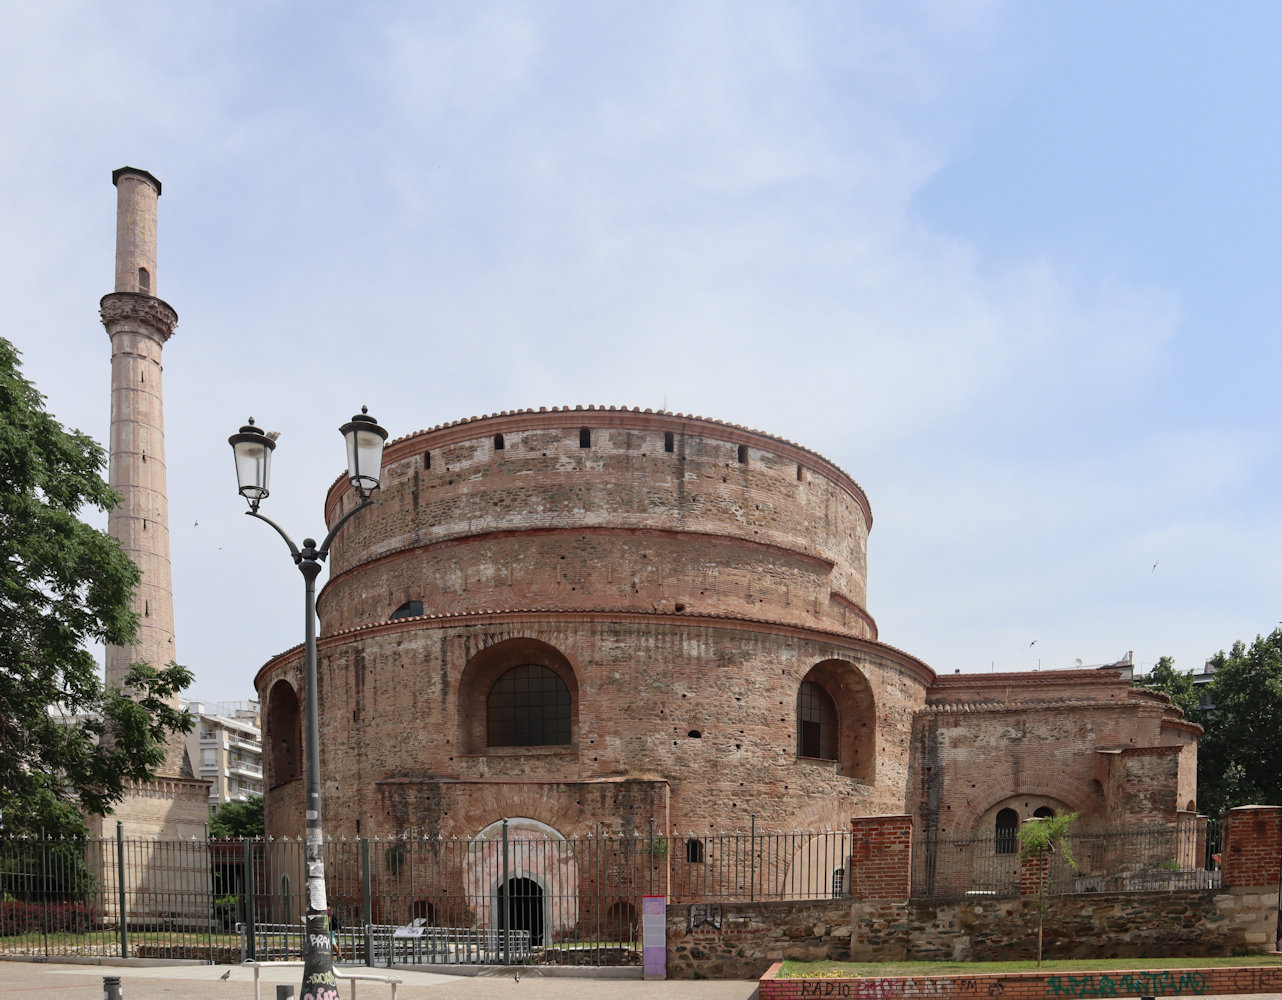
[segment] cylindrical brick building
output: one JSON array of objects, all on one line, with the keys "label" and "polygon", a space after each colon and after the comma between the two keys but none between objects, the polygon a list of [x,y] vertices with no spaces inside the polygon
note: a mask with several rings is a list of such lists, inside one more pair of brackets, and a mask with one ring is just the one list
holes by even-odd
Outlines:
[{"label": "cylindrical brick building", "polygon": [[[343,529],[332,550],[331,579],[320,596],[319,686],[326,830],[332,834],[414,834],[472,837],[502,817],[524,817],[569,836],[594,829],[710,830],[783,829],[844,829],[852,816],[906,812],[912,724],[935,674],[919,660],[877,641],[876,625],[865,609],[870,508],[862,489],[844,472],[812,451],[759,432],[698,417],[637,410],[575,407],[520,411],[460,421],[398,439],[387,447],[378,502]],[[301,833],[301,650],[293,649],[266,663],[255,681],[265,709],[268,833]],[[354,500],[343,479],[330,491],[325,514],[331,524]]]}]

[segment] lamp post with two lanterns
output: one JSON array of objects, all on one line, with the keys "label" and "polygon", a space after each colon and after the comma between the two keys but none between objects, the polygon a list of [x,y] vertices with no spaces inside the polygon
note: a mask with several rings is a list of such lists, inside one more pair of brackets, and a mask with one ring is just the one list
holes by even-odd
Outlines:
[{"label": "lamp post with two lanterns", "polygon": [[340,428],[346,442],[349,480],[361,501],[333,524],[319,547],[313,538],[304,538],[301,550],[280,525],[259,512],[259,505],[269,494],[270,463],[276,440],[253,424],[253,418],[228,440],[234,451],[239,492],[249,503],[247,514],[266,522],[281,535],[305,580],[304,717],[306,926],[304,944],[303,995],[337,997],[324,876],[317,681],[315,581],[337,533],[348,520],[372,503],[372,492],[379,487],[383,450],[388,434],[365,409]]}]

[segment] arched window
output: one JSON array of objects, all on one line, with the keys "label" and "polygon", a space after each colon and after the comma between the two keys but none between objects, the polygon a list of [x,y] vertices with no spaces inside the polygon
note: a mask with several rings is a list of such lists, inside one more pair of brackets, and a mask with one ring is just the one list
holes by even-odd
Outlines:
[{"label": "arched window", "polygon": [[829,760],[837,760],[838,730],[838,718],[835,703],[827,691],[818,683],[811,681],[803,681],[798,690],[797,703],[797,752],[799,756]]},{"label": "arched window", "polygon": [[995,848],[997,854],[1014,854],[1016,850],[1016,833],[1018,826],[1018,815],[1014,809],[1004,808],[997,813],[995,821]]},{"label": "arched window", "polygon": [[273,787],[301,777],[302,752],[301,718],[298,698],[292,686],[283,679],[276,682],[270,690],[267,715],[268,773]]},{"label": "arched window", "polygon": [[400,606],[390,615],[390,619],[396,619],[420,616],[423,614],[423,602],[420,600],[411,600],[405,602]]},{"label": "arched window", "polygon": [[139,267],[138,270],[138,284],[140,293],[146,295],[150,295],[150,278],[149,273],[146,268]]},{"label": "arched window", "polygon": [[491,688],[487,700],[487,744],[491,747],[528,747],[569,745],[571,741],[571,699],[568,687],[558,674],[547,667],[536,664],[523,664],[509,669],[497,679]]},{"label": "arched window", "polygon": [[704,860],[704,845],[702,841],[698,839],[692,838],[686,841],[685,847],[686,861],[689,863],[702,863]]},{"label": "arched window", "polygon": [[1041,806],[1034,811],[1033,818],[1040,819],[1053,818],[1055,815],[1055,810],[1049,806]]}]

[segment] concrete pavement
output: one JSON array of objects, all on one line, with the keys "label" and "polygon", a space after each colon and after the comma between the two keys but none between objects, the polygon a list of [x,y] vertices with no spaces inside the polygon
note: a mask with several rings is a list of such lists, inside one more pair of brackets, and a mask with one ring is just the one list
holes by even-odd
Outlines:
[{"label": "concrete pavement", "polygon": [[[54,997],[72,1000],[100,1000],[103,996],[103,976],[120,976],[123,1000],[254,1000],[253,970],[241,967],[192,965],[136,966],[37,963],[0,960],[0,1000],[49,1000]],[[396,970],[394,974],[404,982],[397,989],[397,1000],[592,1000],[748,1000],[756,994],[755,981],[678,981],[648,982],[637,979],[600,979],[547,975],[531,969],[522,971],[519,983],[509,974],[462,976]],[[295,986],[295,1000],[301,996],[301,967],[263,968],[261,979],[261,1000],[276,1000],[276,984],[287,983]],[[355,996],[361,1000],[384,1000],[392,995],[388,985],[358,981]],[[352,997],[352,983],[340,983],[341,1000]]]}]

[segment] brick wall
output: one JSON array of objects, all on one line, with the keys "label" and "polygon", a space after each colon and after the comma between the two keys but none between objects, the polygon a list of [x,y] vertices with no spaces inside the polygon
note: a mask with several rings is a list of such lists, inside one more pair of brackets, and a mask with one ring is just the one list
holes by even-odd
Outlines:
[{"label": "brick wall", "polygon": [[[903,810],[908,736],[913,711],[924,699],[925,683],[917,668],[879,644],[748,623],[690,621],[674,615],[636,617],[523,613],[398,621],[321,639],[319,651],[321,746],[326,828],[336,834],[381,835],[437,829],[445,836],[467,837],[502,815],[433,805],[429,796],[405,811],[377,790],[381,782],[509,782],[516,788],[632,777],[667,782],[671,789],[669,820],[678,831],[746,832],[755,814],[759,830],[844,830],[852,815],[897,813]],[[484,698],[460,699],[468,666],[479,652],[513,640],[536,641],[556,650],[575,673],[572,742],[564,748],[469,748],[471,721],[484,716]],[[865,778],[842,775],[838,763],[797,756],[797,687],[814,665],[833,659],[869,688],[875,765]],[[532,794],[505,798],[505,809],[549,823],[567,837],[592,829],[586,816],[571,830],[556,825],[564,810]],[[260,671],[257,689],[266,696],[278,677],[294,677],[301,656],[291,652]],[[267,791],[268,830],[278,836],[288,822],[281,789]],[[275,746],[269,711],[265,745]]]},{"label": "brick wall", "polygon": [[[332,576],[317,604],[326,632],[387,618],[404,599],[422,599],[427,612],[530,607],[645,609],[681,606],[692,612],[741,613],[804,625],[819,623],[875,639],[875,626],[866,613],[866,543],[872,516],[863,492],[850,478],[815,454],[765,435],[693,418],[624,411],[585,411],[515,414],[465,422],[414,435],[388,446],[377,504],[344,529],[331,551]],[[350,492],[344,483],[330,493],[330,522]],[[587,429],[591,444],[580,447],[580,432]]]},{"label": "brick wall", "polygon": [[1246,806],[1230,810],[1226,817],[1221,853],[1224,885],[1234,887],[1269,887],[1276,889],[1282,876],[1282,806]]},{"label": "brick wall", "polygon": [[912,817],[907,815],[856,817],[851,822],[851,849],[849,887],[851,895],[859,899],[879,900],[908,898],[910,892],[911,864]]},{"label": "brick wall", "polygon": [[1253,994],[1282,992],[1282,967],[1227,967],[1196,969],[1118,970],[1105,973],[1037,973],[843,979],[777,979],[778,966],[772,966],[759,983],[760,1000],[798,1000],[809,997],[856,998],[863,1000],[914,1000],[925,997],[950,997],[962,998],[999,997],[1003,1000],[1045,1000],[1051,998]]}]

